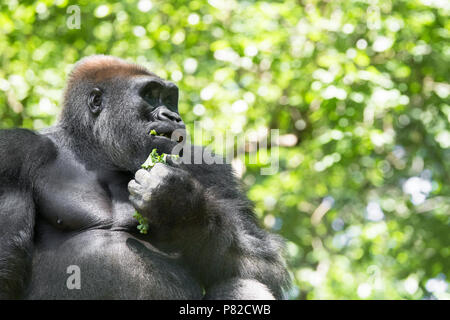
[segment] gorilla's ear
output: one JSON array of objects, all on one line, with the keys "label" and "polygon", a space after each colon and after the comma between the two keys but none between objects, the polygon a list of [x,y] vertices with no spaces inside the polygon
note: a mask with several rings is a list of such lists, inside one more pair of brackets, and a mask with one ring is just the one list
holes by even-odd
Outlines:
[{"label": "gorilla's ear", "polygon": [[102,91],[98,88],[94,88],[90,93],[90,94],[88,98],[88,105],[90,110],[93,114],[97,114],[103,109],[102,102]]}]

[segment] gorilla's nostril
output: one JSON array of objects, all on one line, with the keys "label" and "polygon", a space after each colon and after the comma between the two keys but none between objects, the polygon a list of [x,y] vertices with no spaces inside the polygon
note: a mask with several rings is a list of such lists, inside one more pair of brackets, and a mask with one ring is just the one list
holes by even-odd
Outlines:
[{"label": "gorilla's nostril", "polygon": [[158,120],[165,121],[171,121],[180,122],[181,120],[180,116],[176,113],[171,111],[164,107],[160,107],[158,111],[157,109],[156,117]]}]

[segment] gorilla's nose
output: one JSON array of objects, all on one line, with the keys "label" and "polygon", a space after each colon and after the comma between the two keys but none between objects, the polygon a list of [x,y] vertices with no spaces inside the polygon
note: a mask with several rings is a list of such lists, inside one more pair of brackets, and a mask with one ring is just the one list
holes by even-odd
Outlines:
[{"label": "gorilla's nose", "polygon": [[156,110],[156,114],[155,117],[157,120],[164,121],[172,121],[177,122],[177,123],[182,121],[181,117],[176,113],[163,106],[161,106]]}]

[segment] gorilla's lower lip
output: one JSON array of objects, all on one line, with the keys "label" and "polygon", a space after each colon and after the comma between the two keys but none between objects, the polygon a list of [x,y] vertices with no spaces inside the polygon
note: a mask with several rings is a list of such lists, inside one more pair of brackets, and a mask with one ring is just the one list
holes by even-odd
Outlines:
[{"label": "gorilla's lower lip", "polygon": [[[156,136],[152,135],[154,137],[158,137],[168,139],[172,141],[181,142],[182,142],[184,138],[182,135],[176,136],[172,136],[173,132],[168,132],[166,133],[158,133]],[[151,135],[150,132],[149,135]]]}]

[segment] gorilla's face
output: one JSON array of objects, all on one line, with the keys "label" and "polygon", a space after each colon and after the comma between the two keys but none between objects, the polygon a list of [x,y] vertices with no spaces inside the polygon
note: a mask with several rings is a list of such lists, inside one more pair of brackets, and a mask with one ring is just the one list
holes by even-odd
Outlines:
[{"label": "gorilla's face", "polygon": [[182,140],[182,136],[185,126],[178,112],[178,90],[177,86],[154,76],[141,75],[128,78],[117,78],[91,89],[89,97],[89,108],[94,118],[93,134],[100,145],[104,147],[104,151],[109,155],[114,164],[120,167],[126,165],[126,169],[136,169],[143,163],[153,148],[157,149],[159,153],[171,153],[174,146]]},{"label": "gorilla's face", "polygon": [[[85,143],[94,145],[88,147],[102,154],[101,158],[109,160],[110,164],[122,170],[135,171],[146,159],[154,147],[161,153],[172,153],[173,148],[183,140],[185,126],[178,112],[178,89],[175,84],[168,82],[141,68],[127,63],[121,60],[116,60],[105,66],[98,61],[90,66],[88,61],[75,68],[66,92],[66,101],[62,122],[69,122],[78,121],[79,129],[73,128],[78,131],[87,131],[87,134],[78,134],[87,138]],[[69,116],[76,111],[77,115]],[[82,92],[83,98],[78,94]]]}]

